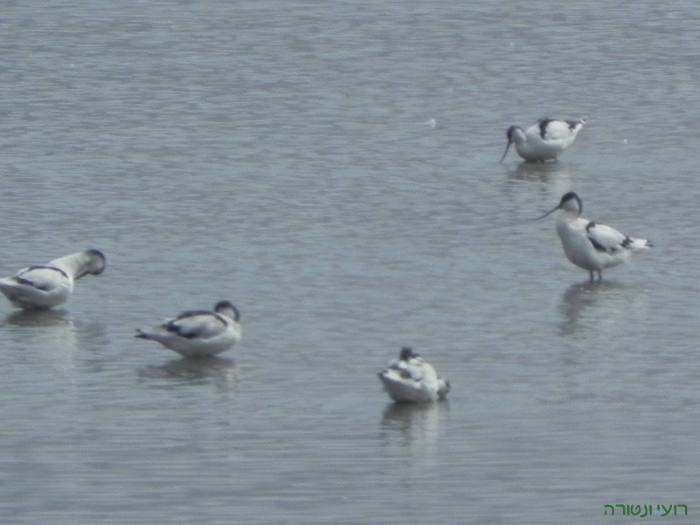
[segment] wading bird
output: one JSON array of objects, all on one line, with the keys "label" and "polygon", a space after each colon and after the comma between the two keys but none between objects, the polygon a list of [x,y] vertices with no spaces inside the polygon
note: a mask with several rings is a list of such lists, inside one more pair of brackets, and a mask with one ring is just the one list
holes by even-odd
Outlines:
[{"label": "wading bird", "polygon": [[573,121],[568,121],[553,119],[541,119],[525,131],[517,126],[510,126],[506,133],[508,141],[506,149],[499,163],[505,159],[510,145],[514,143],[517,153],[528,162],[539,162],[556,159],[566,148],[572,144],[585,122],[586,117]]},{"label": "wading bird", "polygon": [[36,309],[48,309],[65,302],[72,293],[74,286],[74,281],[88,274],[98,275],[104,271],[106,264],[105,256],[98,250],[91,249],[55,259],[44,265],[37,265],[22,269],[11,277],[0,279],[0,291],[17,307],[29,310]]},{"label": "wading bird", "polygon": [[177,317],[169,320],[162,324],[149,329],[137,329],[137,338],[153,340],[187,358],[195,358],[210,357],[224,352],[240,340],[242,332],[239,322],[240,314],[237,308],[229,301],[221,301],[215,305],[213,311],[200,310],[184,312]]},{"label": "wading bird", "polygon": [[598,279],[602,280],[602,270],[616,266],[629,260],[634,253],[648,249],[653,246],[651,242],[645,239],[631,238],[608,226],[580,217],[582,210],[582,201],[575,192],[569,192],[562,196],[559,204],[553,209],[537,219],[541,219],[558,210],[562,210],[556,222],[556,230],[561,240],[565,254],[573,264],[589,271],[591,280],[594,280],[594,272],[598,272]]}]

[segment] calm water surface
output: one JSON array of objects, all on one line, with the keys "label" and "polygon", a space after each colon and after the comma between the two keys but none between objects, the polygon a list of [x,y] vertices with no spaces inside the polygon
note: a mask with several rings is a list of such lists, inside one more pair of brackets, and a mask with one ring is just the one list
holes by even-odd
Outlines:
[{"label": "calm water surface", "polygon": [[[700,7],[694,2],[643,2],[622,6],[601,2],[319,2],[258,0],[234,2],[76,2],[7,3],[0,13],[0,171],[3,177],[0,270],[4,273],[93,246],[107,253],[108,269],[101,277],[85,277],[63,309],[36,315],[18,313],[0,302],[0,522],[17,524],[368,523],[589,524],[603,522],[605,504],[665,504],[687,504],[689,520],[700,511],[700,365],[696,355],[699,285],[697,123],[700,119]],[[657,247],[594,284],[564,257],[551,220],[529,222],[573,189],[583,197],[585,215],[654,241]],[[208,308],[225,297],[240,307],[245,335],[240,344],[220,358],[196,364],[133,336],[133,330],[189,308]],[[453,383],[448,402],[428,408],[390,405],[375,375],[404,344],[424,353]],[[507,127],[547,116],[590,118],[575,144],[554,166],[522,166],[513,152],[499,165]]]}]

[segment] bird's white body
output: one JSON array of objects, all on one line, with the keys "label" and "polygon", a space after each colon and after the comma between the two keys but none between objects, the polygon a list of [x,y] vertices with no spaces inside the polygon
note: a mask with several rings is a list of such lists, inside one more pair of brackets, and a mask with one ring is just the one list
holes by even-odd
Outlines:
[{"label": "bird's white body", "polygon": [[582,206],[580,198],[575,193],[571,192],[564,195],[559,205],[551,211],[562,210],[556,222],[556,230],[560,238],[566,256],[573,264],[590,272],[590,278],[593,279],[594,272],[598,272],[598,277],[602,279],[602,270],[614,267],[628,261],[634,253],[648,249],[653,246],[648,240],[632,238],[625,235],[611,227],[580,217]]},{"label": "bird's white body", "polygon": [[396,402],[434,402],[444,399],[450,388],[449,382],[439,376],[434,368],[421,357],[408,348],[403,348],[397,360],[391,362],[388,367],[378,374],[388,395]]},{"label": "bird's white body", "polygon": [[177,317],[150,329],[139,329],[136,337],[153,340],[187,358],[202,358],[217,355],[227,350],[240,340],[242,331],[239,321],[239,312],[229,301],[221,301],[215,306],[213,311],[188,311],[181,314]]},{"label": "bird's white body", "polygon": [[516,151],[522,158],[529,162],[541,162],[549,160],[554,160],[567,148],[571,145],[582,128],[586,119],[582,118],[575,121],[570,121],[551,119],[544,119],[537,122],[532,126],[525,130],[517,126],[511,126],[507,131],[508,145],[501,161],[506,155],[511,144],[515,144]]},{"label": "bird's white body", "polygon": [[106,264],[104,255],[99,250],[86,250],[55,259],[44,265],[31,266],[21,270],[11,277],[0,279],[0,290],[10,301],[15,306],[25,309],[48,309],[61,304],[67,300],[74,288],[74,281],[87,274],[98,275],[104,271]]}]

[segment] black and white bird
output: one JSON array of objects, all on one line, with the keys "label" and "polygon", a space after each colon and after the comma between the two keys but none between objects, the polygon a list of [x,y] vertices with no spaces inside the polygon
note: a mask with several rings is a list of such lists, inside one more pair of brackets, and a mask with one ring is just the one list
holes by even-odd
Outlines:
[{"label": "black and white bird", "polygon": [[598,280],[602,279],[602,270],[627,262],[633,254],[653,247],[652,243],[645,239],[631,238],[608,226],[580,217],[582,210],[582,202],[579,196],[574,192],[567,192],[561,199],[558,205],[538,219],[543,218],[558,210],[562,212],[559,216],[556,223],[556,230],[561,240],[565,254],[570,261],[577,266],[589,271],[591,280],[594,280],[594,272],[598,272]]},{"label": "black and white bird", "polygon": [[73,291],[74,281],[88,274],[99,275],[105,270],[106,260],[102,252],[94,249],[90,249],[55,259],[44,265],[37,265],[24,268],[11,277],[0,279],[0,291],[17,307],[29,310],[36,309],[48,309],[61,304],[66,301]]},{"label": "black and white bird", "polygon": [[213,311],[202,310],[186,311],[178,316],[150,329],[138,329],[136,337],[153,340],[187,358],[196,358],[209,357],[222,353],[230,348],[241,339],[242,331],[239,321],[240,314],[237,308],[229,301],[220,301],[214,307]]},{"label": "black and white bird", "polygon": [[386,392],[395,402],[432,402],[439,401],[445,398],[450,389],[450,385],[448,381],[438,375],[435,369],[426,361],[411,349],[404,346],[401,351],[397,360],[391,362],[388,367],[378,374]]},{"label": "black and white bird", "polygon": [[510,126],[506,133],[508,143],[500,163],[505,159],[510,145],[514,143],[517,153],[528,162],[541,162],[549,160],[555,160],[565,149],[571,145],[582,128],[586,120],[586,117],[573,121],[569,121],[553,119],[541,119],[525,131],[517,126]]}]

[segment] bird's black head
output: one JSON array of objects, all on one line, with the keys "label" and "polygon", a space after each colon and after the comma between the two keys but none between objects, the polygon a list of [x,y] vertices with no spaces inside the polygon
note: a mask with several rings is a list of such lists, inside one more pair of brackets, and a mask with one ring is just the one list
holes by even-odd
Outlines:
[{"label": "bird's black head", "polygon": [[515,132],[519,129],[518,126],[512,125],[507,129],[506,134],[507,140],[508,140],[505,151],[502,157],[499,162],[502,162],[505,158],[507,154],[511,144],[514,142],[513,136]]},{"label": "bird's black head", "polygon": [[[576,211],[579,215],[582,211],[582,202],[578,195],[574,192],[568,192],[562,196],[559,204],[551,210],[543,215],[534,220],[539,220],[544,218],[558,210],[563,209],[570,211]],[[575,203],[578,209],[574,209],[574,204],[571,203]]]},{"label": "bird's black head", "polygon": [[582,202],[580,198],[576,192],[571,191],[563,195],[557,208],[560,209],[564,208],[568,202],[573,201],[577,202],[579,214],[582,212]]},{"label": "bird's black head", "polygon": [[240,312],[230,301],[226,300],[222,300],[217,303],[214,307],[214,312],[222,314],[227,316],[237,322],[240,320]]},{"label": "bird's black head", "polygon": [[412,358],[417,356],[418,355],[414,353],[412,349],[407,347],[403,347],[399,355],[399,360],[406,361],[410,360]]}]

